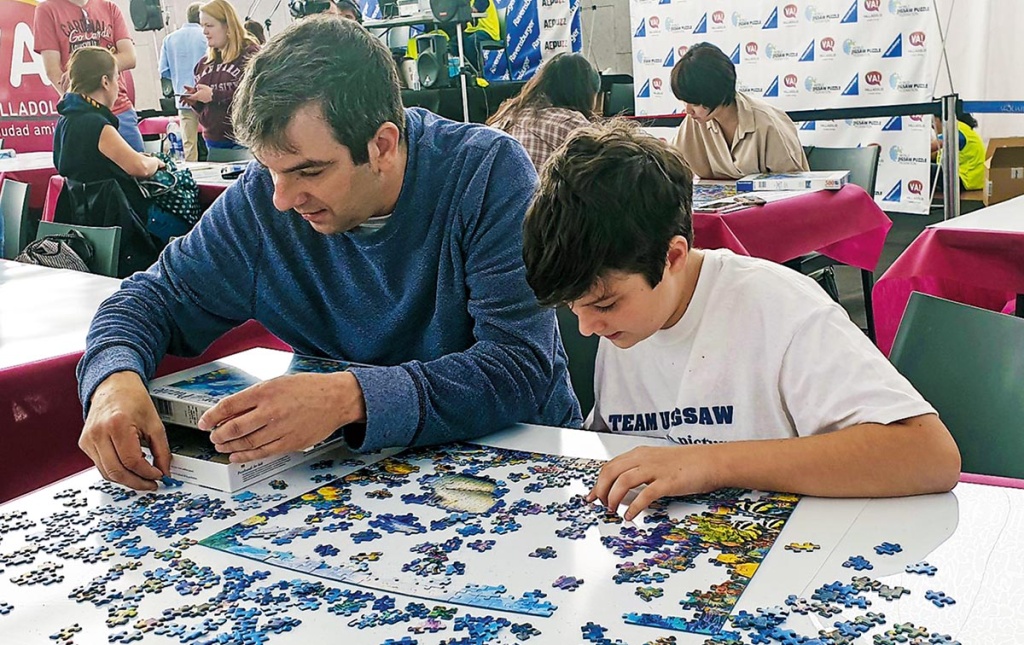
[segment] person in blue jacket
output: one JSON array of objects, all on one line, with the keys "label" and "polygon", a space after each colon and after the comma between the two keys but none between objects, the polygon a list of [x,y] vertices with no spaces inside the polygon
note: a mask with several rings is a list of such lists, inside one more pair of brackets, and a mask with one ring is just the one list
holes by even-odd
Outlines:
[{"label": "person in blue jacket", "polygon": [[[198,421],[218,450],[237,463],[304,448],[323,440],[341,426],[351,449],[368,452],[391,446],[421,445],[475,437],[517,422],[579,427],[582,417],[571,387],[553,312],[540,308],[526,281],[522,253],[522,221],[538,180],[527,154],[511,137],[485,126],[455,123],[418,109],[403,110],[397,77],[389,50],[356,22],[317,16],[294,24],[268,43],[249,64],[232,105],[235,130],[258,160],[219,198],[189,235],[174,240],[147,272],[134,274],[98,309],[78,371],[80,395],[87,415],[80,443],[105,478],[139,489],[152,489],[171,462],[166,435],[145,386],[165,352],[194,356],[230,328],[254,318],[300,353],[370,365],[335,374],[296,374],[267,381],[222,400]],[[142,438],[153,448],[153,465],[142,456]]]}]

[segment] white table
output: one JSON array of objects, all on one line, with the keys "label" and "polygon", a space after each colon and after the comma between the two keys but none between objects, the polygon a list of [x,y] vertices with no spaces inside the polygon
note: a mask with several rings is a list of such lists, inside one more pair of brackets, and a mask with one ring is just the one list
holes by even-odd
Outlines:
[{"label": "white table", "polygon": [[[891,585],[907,587],[911,594],[891,603],[874,596],[870,610],[885,612],[888,624],[910,622],[968,643],[1018,643],[1022,623],[1018,611],[1024,596],[1024,570],[1017,559],[1024,542],[1024,491],[962,484],[949,494],[887,500],[831,500],[808,498],[802,500],[736,607],[736,611],[783,604],[789,593],[808,598],[816,586],[861,575],[840,566],[850,555],[859,554],[874,562],[875,570],[862,572]],[[131,561],[119,555],[95,564],[38,551],[33,564],[8,565],[0,577],[0,602],[14,605],[8,616],[0,615],[0,630],[6,643],[44,643],[60,629],[77,623],[83,630],[73,637],[75,643],[106,643],[108,635],[127,630],[140,618],[160,617],[163,609],[200,604],[220,590],[217,586],[194,595],[180,595],[171,587],[144,595],[134,616],[126,624],[108,628],[105,621],[119,601],[100,607],[69,599],[68,594],[109,571],[112,565]],[[422,645],[467,637],[467,631],[454,631],[452,622],[436,634],[410,634],[408,622],[356,630],[347,624],[361,612],[342,617],[326,610],[327,602],[313,612],[290,607],[286,614],[302,621],[293,631],[271,636],[270,643],[381,643],[409,636]],[[0,517],[10,517],[22,510],[35,527],[7,532],[0,543],[0,554],[9,554],[27,544],[25,536],[45,529],[40,521],[58,511],[77,511],[80,517],[112,501],[110,495],[86,488],[98,482],[97,472],[90,470],[1,506]],[[489,436],[484,442],[495,446],[588,458],[605,458],[638,443],[630,438],[550,428],[521,426]],[[636,645],[672,635],[680,645],[705,642],[706,636],[629,626],[618,617],[626,606],[605,607],[606,598],[595,597],[585,584],[577,592],[609,631],[603,637]],[[529,622],[542,632],[528,643],[582,643],[580,626],[595,614],[578,615],[557,610],[551,619],[460,607],[457,615],[490,613],[517,623]],[[180,556],[218,573],[238,565],[248,571],[273,568],[197,545],[182,551]],[[62,563],[62,583],[16,587],[10,580],[47,561]],[[833,619],[791,614],[783,627],[812,635],[838,620],[866,613],[856,607]],[[121,591],[146,582],[144,571],[174,566],[149,554],[141,558],[141,566],[108,585]],[[299,466],[283,476],[289,498],[313,487],[309,466]],[[199,540],[258,512],[253,509],[222,520],[206,518],[190,537]],[[90,501],[85,509],[64,509],[54,494],[69,489],[83,490]],[[904,573],[905,564],[926,560],[939,568],[934,578]],[[258,585],[302,579],[314,582],[319,579],[290,571],[275,570]],[[689,589],[685,573],[677,573],[665,586],[665,593],[684,598]],[[958,603],[940,609],[925,600],[925,590],[943,590]],[[174,539],[159,538],[147,529],[139,529],[143,544],[162,552]],[[227,495],[185,485],[181,492],[226,501],[229,508],[238,506]],[[872,547],[884,541],[901,543],[904,551],[894,556],[875,556]],[[121,553],[96,533],[68,548],[108,548]],[[806,540],[823,546],[814,553],[792,553],[781,545]],[[588,561],[581,574],[595,580],[611,573]],[[505,628],[490,643],[520,643]],[[150,632],[140,643],[179,642]],[[248,489],[262,496],[275,492],[266,482]],[[551,560],[553,578],[568,564]],[[330,581],[322,581],[332,588],[359,589]],[[640,602],[624,588],[622,601]],[[418,599],[398,596],[396,607]],[[869,644],[877,628],[856,642]],[[353,469],[349,467],[330,470],[338,476]],[[507,563],[510,578],[515,576],[515,562]],[[366,550],[383,550],[377,541]]]},{"label": "white table", "polygon": [[7,260],[0,260],[0,371],[16,366],[83,351],[89,324],[100,303],[117,290],[121,280],[92,274],[25,264]]}]

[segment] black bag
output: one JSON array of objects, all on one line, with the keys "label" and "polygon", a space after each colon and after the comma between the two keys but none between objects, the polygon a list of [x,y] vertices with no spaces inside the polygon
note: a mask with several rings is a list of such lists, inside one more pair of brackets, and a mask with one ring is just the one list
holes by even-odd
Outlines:
[{"label": "black bag", "polygon": [[84,272],[90,272],[88,265],[94,254],[93,245],[81,233],[75,230],[70,230],[64,234],[46,236],[30,243],[15,260],[19,262],[61,269],[67,269]]},{"label": "black bag", "polygon": [[199,202],[199,189],[189,169],[177,167],[174,162],[165,154],[159,152],[156,156],[165,162],[165,168],[161,169],[151,178],[137,180],[143,195],[162,210],[180,219],[187,224],[189,229],[197,223],[201,214],[201,208]]},{"label": "black bag", "polygon": [[145,215],[149,207],[147,200],[143,199],[133,180],[123,188],[117,180],[111,179],[85,183],[66,178],[64,187],[59,195],[54,218],[56,222],[90,226],[103,227],[120,226],[122,230],[118,266],[118,277],[126,277],[137,271],[146,270],[156,259],[162,247],[157,238],[148,232]]}]

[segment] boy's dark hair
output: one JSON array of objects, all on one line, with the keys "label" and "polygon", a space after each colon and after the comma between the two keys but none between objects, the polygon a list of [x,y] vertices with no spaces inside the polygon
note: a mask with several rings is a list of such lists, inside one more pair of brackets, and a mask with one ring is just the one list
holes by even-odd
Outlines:
[{"label": "boy's dark hair", "polygon": [[524,257],[528,282],[543,307],[576,301],[610,271],[641,274],[652,288],[661,282],[671,239],[679,234],[692,244],[691,202],[692,198],[692,175],[680,156],[664,142],[646,134],[625,120],[614,120],[576,130],[542,169],[540,187],[527,212],[524,227]]},{"label": "boy's dark hair", "polygon": [[671,88],[677,99],[693,105],[700,105],[712,110],[723,105],[730,105],[735,102],[736,86],[736,75],[735,66],[726,54],[713,44],[703,42],[690,47],[675,65],[671,73]]},{"label": "boy's dark hair", "polygon": [[322,14],[297,21],[270,40],[250,61],[232,101],[232,119],[237,140],[258,152],[267,149],[293,153],[285,133],[291,119],[298,110],[310,103],[319,105],[338,142],[348,148],[354,164],[366,164],[369,159],[367,144],[385,122],[395,123],[404,138],[405,121],[396,69],[388,48],[356,22]]}]

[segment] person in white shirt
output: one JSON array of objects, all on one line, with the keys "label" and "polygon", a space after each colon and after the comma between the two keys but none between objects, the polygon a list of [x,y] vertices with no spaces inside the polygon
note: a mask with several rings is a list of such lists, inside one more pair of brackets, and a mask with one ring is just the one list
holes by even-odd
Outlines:
[{"label": "person in white shirt", "polygon": [[524,225],[524,255],[529,283],[542,305],[567,304],[577,317],[582,335],[601,335],[595,373],[596,403],[585,424],[590,429],[665,438],[667,446],[636,448],[606,463],[590,495],[614,511],[632,489],[644,485],[624,514],[629,520],[659,497],[707,492],[726,486],[836,497],[896,496],[949,491],[958,479],[960,460],[956,444],[934,410],[811,279],[767,261],[693,247],[691,219],[692,176],[677,150],[623,122],[614,122],[577,130],[549,160]]}]

